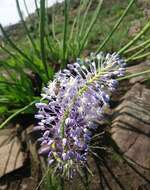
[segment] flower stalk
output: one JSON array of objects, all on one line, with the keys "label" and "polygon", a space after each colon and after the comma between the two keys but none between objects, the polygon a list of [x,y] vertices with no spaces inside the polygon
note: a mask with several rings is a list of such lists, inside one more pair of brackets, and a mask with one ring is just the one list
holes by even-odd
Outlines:
[{"label": "flower stalk", "polygon": [[71,178],[79,166],[85,166],[87,161],[87,157],[90,147],[90,143],[93,133],[97,127],[97,125],[94,121],[103,119],[103,108],[109,104],[110,96],[109,94],[117,88],[118,84],[116,78],[124,75],[124,71],[125,62],[116,53],[112,54],[105,54],[101,52],[99,55],[91,54],[90,58],[84,60],[78,59],[77,62],[72,65],[67,65],[67,69],[58,72],[55,76],[54,81],[50,82],[47,88],[44,88],[43,99],[46,101],[35,104],[39,110],[35,117],[39,120],[38,125],[33,129],[41,131],[42,137],[38,140],[41,144],[41,148],[39,152],[48,156],[48,161],[50,165],[52,164],[57,165],[59,170],[62,174]]}]

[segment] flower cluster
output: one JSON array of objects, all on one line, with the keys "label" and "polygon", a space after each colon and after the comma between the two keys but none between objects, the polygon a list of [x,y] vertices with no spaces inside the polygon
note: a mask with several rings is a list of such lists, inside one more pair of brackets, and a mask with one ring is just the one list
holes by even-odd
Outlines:
[{"label": "flower cluster", "polygon": [[91,56],[84,60],[78,59],[76,63],[67,65],[67,69],[65,69],[56,73],[54,80],[48,83],[48,87],[44,88],[44,92],[42,95],[42,102],[35,104],[39,111],[35,116],[39,121],[35,129],[41,131],[42,136],[39,140],[41,144],[40,153],[48,155],[48,163],[53,164],[55,163],[62,173],[70,177],[75,169],[78,165],[83,165],[86,163],[89,146],[92,137],[92,133],[97,127],[95,121],[103,119],[103,107],[109,103],[110,98],[109,94],[117,88],[118,84],[116,77],[124,76],[125,68],[124,70],[125,63],[116,53],[110,54],[105,54],[101,52],[97,55],[91,54]]}]

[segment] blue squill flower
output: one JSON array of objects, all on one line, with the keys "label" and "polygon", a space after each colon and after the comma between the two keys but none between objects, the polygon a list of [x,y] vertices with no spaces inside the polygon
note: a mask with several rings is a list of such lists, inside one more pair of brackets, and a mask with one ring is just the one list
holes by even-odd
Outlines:
[{"label": "blue squill flower", "polygon": [[62,174],[71,177],[74,170],[79,166],[85,166],[86,164],[89,147],[93,132],[96,128],[95,122],[103,119],[103,110],[104,106],[108,105],[110,100],[110,93],[116,89],[118,85],[116,78],[124,75],[125,71],[124,67],[126,63],[115,53],[109,54],[100,53],[96,55],[92,54],[89,58],[84,60],[78,59],[76,63],[67,65],[67,68],[55,74],[54,80],[49,82],[48,86],[43,89],[42,102],[35,104],[39,111],[35,116],[39,121],[37,127],[36,125],[35,130],[40,130],[42,135],[38,140],[41,144],[40,153],[47,155],[49,165],[56,165],[58,169],[62,172]]}]

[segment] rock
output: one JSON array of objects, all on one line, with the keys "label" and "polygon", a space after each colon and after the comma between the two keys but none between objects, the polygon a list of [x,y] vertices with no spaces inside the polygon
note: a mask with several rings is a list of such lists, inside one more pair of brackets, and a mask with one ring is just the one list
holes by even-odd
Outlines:
[{"label": "rock", "polygon": [[0,188],[0,190],[6,190],[7,189],[7,185],[5,184],[6,185],[1,185]]},{"label": "rock", "polygon": [[138,0],[138,2],[137,3],[141,6],[145,8],[149,7],[150,5],[150,1],[148,0]]},{"label": "rock", "polygon": [[122,102],[114,111],[114,118],[111,131],[112,135],[112,137],[119,147],[120,149],[124,154],[126,156],[142,167],[150,169],[150,90],[145,88],[144,86],[139,84],[135,84],[131,89],[130,91],[126,93],[124,97],[122,98]]},{"label": "rock", "polygon": [[140,20],[135,20],[131,22],[131,26],[129,30],[128,35],[130,37],[134,37],[139,31],[140,33],[141,28],[141,24]]},{"label": "rock", "polygon": [[31,164],[30,169],[30,173],[31,177],[28,179],[30,184],[30,178],[33,178],[34,180],[33,186],[37,186],[39,182],[39,180],[42,176],[42,173],[45,166],[45,161],[44,163],[43,157],[38,154],[37,139],[38,138],[36,132],[34,131],[33,133],[33,129],[34,125],[30,125],[22,132],[21,137],[22,144],[25,144],[26,148],[26,151],[30,153],[29,156]]},{"label": "rock", "polygon": [[[134,74],[142,72],[148,70],[150,67],[150,60],[146,60],[146,61],[139,64],[133,66],[127,67],[127,72],[130,74]],[[145,79],[150,78],[150,73],[146,73],[148,74],[141,75],[136,77],[134,77],[130,79],[129,78],[129,82],[130,84],[134,84],[138,82],[139,82],[141,83],[145,81]]]},{"label": "rock", "polygon": [[25,160],[25,156],[21,149],[21,144],[16,136],[14,136],[14,130],[9,130],[3,129],[5,130],[1,130],[0,135],[0,177],[20,168],[24,165]]},{"label": "rock", "polygon": [[[143,11],[143,13],[146,19],[150,19],[150,8],[145,8]],[[150,6],[149,5],[149,7],[150,7]]]},{"label": "rock", "polygon": [[138,2],[137,2],[139,5],[143,10],[143,14],[145,18],[145,19],[149,19],[150,17],[150,1],[148,0],[138,0]]},{"label": "rock", "polygon": [[26,127],[28,128],[23,128],[21,124],[17,124],[13,130],[9,129],[1,130],[0,135],[0,189],[7,190],[21,190],[36,189],[37,186],[39,182],[39,175],[41,178],[41,173],[38,166],[37,165],[35,156],[33,160],[32,156],[33,152],[37,154],[35,149],[35,144],[32,144],[30,135],[32,131],[32,126]]}]

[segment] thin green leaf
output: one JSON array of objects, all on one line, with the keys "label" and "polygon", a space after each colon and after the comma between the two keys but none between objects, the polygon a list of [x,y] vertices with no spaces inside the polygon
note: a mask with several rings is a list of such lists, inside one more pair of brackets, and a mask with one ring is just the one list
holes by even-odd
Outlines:
[{"label": "thin green leaf", "polygon": [[16,0],[16,2],[18,13],[24,28],[27,36],[28,36],[29,41],[30,41],[32,46],[34,50],[37,55],[38,57],[39,55],[39,53],[35,44],[32,36],[31,36],[26,24],[25,20],[24,22],[23,14],[20,7],[19,0]]},{"label": "thin green leaf", "polygon": [[27,15],[30,19],[32,22],[32,17],[30,15],[27,4],[26,5],[26,0],[23,0],[24,5]]},{"label": "thin green leaf", "polygon": [[34,0],[35,5],[36,9],[36,10],[38,17],[40,17],[39,8],[38,7],[37,0]]},{"label": "thin green leaf", "polygon": [[140,37],[148,31],[149,28],[150,30],[150,20],[137,35],[123,47],[117,52],[120,54],[122,54],[129,48],[139,39],[140,39]]},{"label": "thin green leaf", "polygon": [[11,85],[18,85],[16,83],[5,81],[1,81],[0,79],[0,83]]},{"label": "thin green leaf", "polygon": [[79,34],[80,39],[82,35],[84,31],[83,31],[86,21],[88,13],[89,10],[93,1],[91,0],[89,2],[89,4],[88,4],[83,17],[82,22],[79,33]]},{"label": "thin green leaf", "polygon": [[[129,75],[127,75],[123,77],[116,79],[119,81],[128,79],[139,76],[144,75],[150,73],[150,70],[146,70],[138,73],[136,73]],[[150,53],[149,52],[149,54],[150,54]]]},{"label": "thin green leaf", "polygon": [[[147,49],[150,47],[150,43],[148,44],[145,46],[143,46],[145,47],[141,49],[135,53],[130,57],[127,59],[130,60],[134,59],[134,57],[137,57]],[[144,55],[144,57],[145,57],[145,56]]]},{"label": "thin green leaf", "polygon": [[53,8],[52,13],[52,33],[54,40],[56,40],[58,43],[58,39],[56,38],[55,25],[55,10],[53,6],[52,10]]},{"label": "thin green leaf", "polygon": [[148,52],[146,53],[138,56],[132,57],[127,59],[127,62],[132,61],[134,61],[142,59],[148,57],[150,54],[150,52]]},{"label": "thin green leaf", "polygon": [[49,79],[49,75],[47,63],[46,57],[45,40],[44,42],[45,36],[45,17],[46,19],[45,14],[45,0],[40,0],[40,40],[41,56],[42,60],[45,71],[47,78],[48,79]]},{"label": "thin green leaf", "polygon": [[78,55],[79,57],[83,49],[84,48],[87,41],[89,35],[97,19],[99,15],[100,10],[103,2],[103,0],[100,0],[97,8],[93,16],[93,18],[87,30],[86,31],[82,41],[81,42],[81,46],[80,46]]},{"label": "thin green leaf", "polygon": [[14,54],[9,50],[5,47],[0,44],[1,49],[2,49],[9,55],[15,59],[17,59],[17,56]]},{"label": "thin green leaf", "polygon": [[84,8],[87,4],[87,1],[84,0],[80,0],[79,3],[77,14],[76,18],[74,19],[74,23],[76,26],[76,33],[74,35],[75,37],[73,38],[77,41],[79,38],[80,25],[81,13]]},{"label": "thin green leaf", "polygon": [[7,33],[4,29],[2,25],[0,23],[0,29],[4,37],[7,41],[11,47],[24,57],[26,59],[30,62],[32,62],[32,60],[19,48],[17,46],[9,37],[7,34]]},{"label": "thin green leaf", "polygon": [[67,44],[67,34],[68,30],[67,32],[68,28],[68,0],[65,0],[64,3],[64,14],[65,18],[64,25],[63,40],[63,58],[64,62],[62,66],[63,68],[65,66],[66,58]]},{"label": "thin green leaf", "polygon": [[2,128],[15,117],[19,114],[23,112],[32,106],[38,101],[36,100],[32,101],[31,103],[24,107],[20,109],[7,118],[0,126],[0,128]]},{"label": "thin green leaf", "polygon": [[118,28],[119,26],[122,22],[124,18],[127,14],[133,4],[136,0],[131,0],[127,7],[124,11],[122,15],[119,19],[114,26],[112,30],[108,35],[103,42],[99,47],[97,51],[97,53],[103,48],[112,36]]},{"label": "thin green leaf", "polygon": [[125,54],[132,52],[134,52],[134,51],[139,49],[144,46],[150,43],[150,39],[147,40],[140,44],[132,48],[126,50],[124,53]]}]

